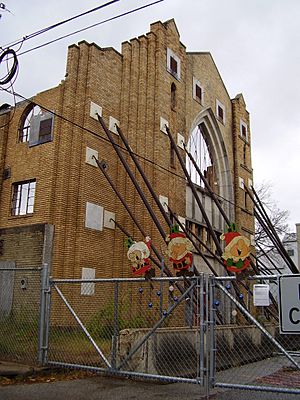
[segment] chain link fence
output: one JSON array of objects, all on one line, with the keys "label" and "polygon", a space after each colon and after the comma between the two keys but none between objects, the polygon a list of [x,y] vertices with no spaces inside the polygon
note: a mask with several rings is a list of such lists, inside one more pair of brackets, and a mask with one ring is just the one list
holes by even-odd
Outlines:
[{"label": "chain link fence", "polygon": [[0,360],[5,361],[3,360],[33,364],[37,363],[38,357],[40,322],[41,279],[41,268],[37,267],[21,267],[15,268],[14,262],[7,262],[6,268],[0,268]]},{"label": "chain link fence", "polygon": [[[214,379],[215,386],[259,390],[271,390],[275,392],[291,392],[295,391],[300,395],[300,335],[280,335],[277,299],[272,296],[274,288],[278,283],[276,278],[260,277],[241,282],[227,280],[220,278],[216,278],[214,292],[214,304],[216,311],[227,317],[218,321],[215,332],[216,348],[215,368],[216,372]],[[269,306],[255,306],[253,293],[255,284],[268,284],[271,280],[270,301]]]},{"label": "chain link fence", "polygon": [[207,329],[205,334],[205,310],[209,303],[205,301],[204,278],[184,278],[156,278],[149,281],[143,279],[63,280],[52,281],[51,311],[48,342],[49,340],[48,359],[49,364],[91,368],[121,374],[157,377],[161,379],[199,383],[204,381],[204,366]]},{"label": "chain link fence", "polygon": [[243,282],[231,277],[219,278],[204,275],[186,278],[155,278],[150,281],[140,278],[75,280],[77,279],[49,279],[47,268],[23,268],[8,264],[0,272],[0,359],[33,364],[37,362],[50,365],[91,369],[107,373],[150,378],[172,382],[196,383],[208,391],[211,387],[271,391],[279,393],[300,394],[300,335],[280,335],[277,298],[272,296],[272,289],[269,306],[255,306],[253,300],[254,284],[271,282],[272,287],[277,285],[277,277],[252,277]]}]

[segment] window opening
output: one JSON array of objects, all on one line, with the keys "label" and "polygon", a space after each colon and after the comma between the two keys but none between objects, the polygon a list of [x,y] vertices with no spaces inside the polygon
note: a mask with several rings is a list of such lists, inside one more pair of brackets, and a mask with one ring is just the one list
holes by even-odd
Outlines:
[{"label": "window opening", "polygon": [[171,49],[167,48],[167,71],[171,73],[175,78],[179,80],[180,78],[180,60],[179,58]]},{"label": "window opening", "polygon": [[202,96],[202,91],[201,87],[196,84],[196,97],[199,102],[201,102]]},{"label": "window opening", "polygon": [[248,140],[248,128],[246,123],[242,120],[240,120],[240,134],[243,139],[247,142]]},{"label": "window opening", "polygon": [[[212,159],[206,139],[207,135],[206,134],[205,127],[203,124],[199,124],[192,133],[189,140],[188,144],[188,148],[200,170],[207,180],[210,186],[214,192],[218,193],[218,187],[216,178],[215,174],[215,170]],[[192,181],[196,184],[204,188],[205,186],[201,178],[196,169],[188,157],[187,156],[186,162],[187,168],[190,174]]]},{"label": "window opening", "polygon": [[170,56],[170,65],[171,71],[175,74],[177,74],[178,70],[178,64],[174,57]]},{"label": "window opening", "polygon": [[221,123],[225,124],[225,106],[218,100],[216,100],[216,113],[217,117]]},{"label": "window opening", "polygon": [[32,120],[33,117],[41,113],[41,110],[39,106],[34,106],[32,103],[25,111],[24,115],[21,121],[21,124],[19,130],[19,134],[18,141],[21,143],[29,142],[30,136],[30,131]]},{"label": "window opening", "polygon": [[29,180],[31,181],[26,181],[13,184],[12,198],[12,202],[11,215],[15,216],[20,215],[33,214],[35,196],[36,182],[35,180]]},{"label": "window opening", "polygon": [[51,112],[43,111],[40,107],[35,105],[31,105],[24,113],[20,124],[18,141],[22,143],[28,142],[29,146],[33,146],[51,141],[52,137],[53,126],[54,116]]}]

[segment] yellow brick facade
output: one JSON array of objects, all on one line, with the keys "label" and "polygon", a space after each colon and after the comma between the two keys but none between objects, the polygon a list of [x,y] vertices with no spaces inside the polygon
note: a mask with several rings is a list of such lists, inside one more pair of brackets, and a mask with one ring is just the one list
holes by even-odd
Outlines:
[{"label": "yellow brick facade", "polygon": [[[165,23],[157,22],[151,25],[150,32],[123,44],[121,54],[111,48],[104,49],[84,41],[69,47],[65,79],[57,87],[38,94],[32,98],[33,102],[55,112],[54,121],[53,140],[33,147],[18,142],[18,131],[21,119],[28,105],[27,101],[19,103],[14,110],[6,110],[0,114],[0,126],[8,124],[0,130],[0,165],[2,178],[4,169],[11,168],[10,179],[1,178],[0,217],[0,228],[12,228],[38,224],[49,224],[54,226],[52,273],[55,277],[81,277],[82,267],[96,268],[96,277],[114,277],[131,276],[124,245],[124,234],[117,229],[104,228],[100,231],[85,227],[87,202],[102,206],[106,211],[115,213],[117,221],[138,240],[143,238],[100,171],[96,167],[86,163],[86,147],[98,151],[99,159],[107,162],[109,175],[139,221],[158,248],[165,252],[165,245],[99,123],[90,116],[91,101],[102,107],[104,121],[108,126],[110,115],[120,122],[120,126],[141,164],[157,195],[168,196],[170,207],[179,215],[185,217],[187,213],[186,197],[187,185],[178,161],[172,162],[169,139],[160,129],[160,117],[168,121],[171,131],[176,141],[177,133],[181,133],[187,142],[193,130],[202,119],[216,133],[212,143],[218,143],[224,154],[215,153],[221,160],[224,188],[220,190],[227,194],[224,202],[232,220],[236,220],[244,234],[249,236],[254,231],[253,212],[250,202],[246,204],[244,192],[239,186],[239,176],[247,183],[252,177],[249,117],[242,95],[231,100],[210,53],[188,53],[181,42],[175,22],[171,20]],[[11,216],[12,184],[36,178],[36,189],[33,215]],[[166,232],[168,228],[118,136],[113,134],[124,155]],[[180,60],[180,78],[178,79],[167,70],[167,49],[171,50]],[[193,76],[199,80],[203,88],[203,104],[193,100]],[[226,119],[224,124],[216,119],[216,100],[225,105]],[[241,119],[247,124],[248,140],[241,139],[240,128]],[[176,87],[176,105],[171,102],[171,84]],[[6,260],[5,249],[1,259]],[[180,149],[180,153],[184,158],[184,151]]]}]

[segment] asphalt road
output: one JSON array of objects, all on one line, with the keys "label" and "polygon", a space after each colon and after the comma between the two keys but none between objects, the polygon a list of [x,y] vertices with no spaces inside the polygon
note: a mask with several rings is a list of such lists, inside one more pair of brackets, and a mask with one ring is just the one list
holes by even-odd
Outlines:
[{"label": "asphalt road", "polygon": [[[196,385],[176,383],[162,384],[151,382],[146,382],[134,381],[127,379],[121,379],[102,377],[99,376],[95,377],[69,381],[58,381],[46,383],[22,384],[0,387],[0,400],[87,400],[151,400],[182,400],[186,399],[191,400],[207,399],[203,390],[204,389]],[[270,400],[299,400],[299,395],[290,395],[259,392],[225,390],[210,394],[211,400],[251,400],[255,399]]]}]

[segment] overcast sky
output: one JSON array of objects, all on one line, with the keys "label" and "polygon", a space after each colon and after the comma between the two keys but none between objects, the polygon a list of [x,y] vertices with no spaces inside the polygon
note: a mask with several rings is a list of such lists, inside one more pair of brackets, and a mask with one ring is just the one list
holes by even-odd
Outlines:
[{"label": "overcast sky", "polygon": [[[174,17],[187,51],[210,51],[217,65],[231,98],[242,91],[251,119],[252,149],[252,158],[255,184],[265,181],[272,183],[273,196],[279,207],[290,211],[290,229],[295,230],[294,224],[300,221],[299,180],[300,133],[300,0],[166,0],[145,10],[120,18],[23,55],[19,56],[20,70],[14,86],[15,91],[27,97],[56,85],[64,78],[67,46],[84,39],[96,43],[102,47],[111,46],[120,51],[121,42],[148,32],[150,23],[160,20],[165,21]],[[4,45],[47,26],[107,2],[92,0],[53,0],[46,2],[35,0],[20,1],[4,0],[6,6],[13,14],[4,11],[0,20],[0,46]],[[87,16],[83,17],[35,38],[24,42],[21,52],[68,33],[137,7],[151,2],[151,0],[120,0],[119,2]],[[11,97],[0,91],[0,105],[4,102],[14,103]]]}]

